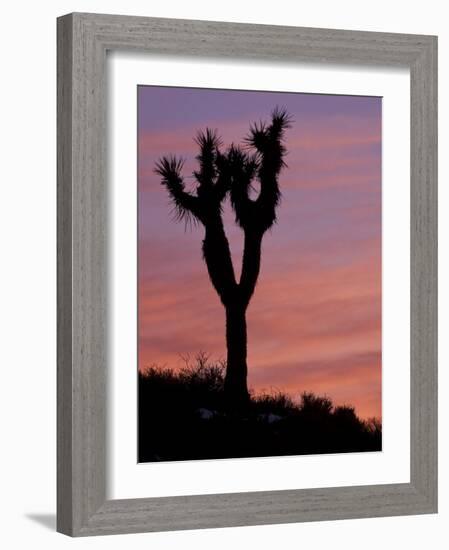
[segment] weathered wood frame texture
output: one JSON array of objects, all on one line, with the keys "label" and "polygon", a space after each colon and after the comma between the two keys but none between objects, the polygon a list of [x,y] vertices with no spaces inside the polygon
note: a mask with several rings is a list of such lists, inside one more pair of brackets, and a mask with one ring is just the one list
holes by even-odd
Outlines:
[{"label": "weathered wood frame texture", "polygon": [[[225,23],[75,13],[58,18],[58,406],[57,530],[73,536],[204,528],[430,513],[437,512],[437,37],[430,36]],[[106,54],[107,50],[133,50],[141,52],[208,57],[388,65],[409,67],[411,75],[411,462],[411,483],[365,486],[118,500],[106,500],[106,479],[107,259],[106,96]]]}]

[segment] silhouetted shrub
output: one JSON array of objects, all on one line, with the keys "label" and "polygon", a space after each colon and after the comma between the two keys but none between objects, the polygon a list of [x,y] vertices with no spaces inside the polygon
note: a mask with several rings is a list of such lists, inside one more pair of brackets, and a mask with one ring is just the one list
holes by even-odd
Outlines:
[{"label": "silhouetted shrub", "polygon": [[329,398],[320,396],[316,396],[315,394],[309,392],[305,392],[301,394],[301,401],[300,408],[303,414],[309,414],[312,416],[329,416],[332,410],[333,406],[332,402]]},{"label": "silhouetted shrub", "polygon": [[250,406],[253,411],[257,413],[261,413],[281,415],[292,414],[297,410],[297,405],[295,405],[291,397],[279,391],[276,391],[272,393],[262,393],[258,395],[251,394]]},{"label": "silhouetted shrub", "polygon": [[382,433],[380,420],[374,418],[364,421],[358,418],[354,408],[348,405],[334,407],[330,398],[303,391],[296,403],[293,397],[278,391],[256,394],[252,391],[247,409],[236,414],[228,412],[224,395],[224,380],[226,365],[221,361],[211,361],[207,354],[199,353],[192,362],[189,357],[184,358],[184,366],[176,372],[168,368],[152,366],[139,375],[139,462],[225,458],[375,451],[381,450]]}]

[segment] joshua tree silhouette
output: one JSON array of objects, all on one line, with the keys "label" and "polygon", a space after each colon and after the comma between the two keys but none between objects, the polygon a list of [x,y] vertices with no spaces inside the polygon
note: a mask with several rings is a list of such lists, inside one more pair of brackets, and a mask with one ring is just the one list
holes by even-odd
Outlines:
[{"label": "joshua tree silhouette", "polygon": [[[244,407],[248,400],[247,375],[247,344],[246,311],[254,291],[260,270],[261,258],[261,246],[263,235],[276,221],[276,211],[281,195],[277,178],[285,164],[284,159],[286,152],[283,142],[285,129],[290,126],[290,118],[285,109],[276,108],[272,113],[270,123],[259,122],[251,125],[243,147],[232,144],[224,153],[220,150],[222,143],[216,132],[210,129],[197,133],[196,142],[199,147],[198,161],[199,169],[193,173],[197,184],[194,194],[186,190],[182,174],[183,160],[170,156],[161,158],[156,164],[155,171],[162,178],[161,182],[166,188],[173,203],[178,220],[190,220],[202,223],[205,231],[202,250],[210,279],[225,309],[226,323],[227,365],[225,379],[225,396],[230,407],[236,409]],[[240,280],[236,279],[228,240],[225,232],[222,215],[222,205],[228,193],[236,222],[244,232],[244,247]],[[259,191],[255,199],[250,196],[251,184],[256,178],[259,183]]]}]

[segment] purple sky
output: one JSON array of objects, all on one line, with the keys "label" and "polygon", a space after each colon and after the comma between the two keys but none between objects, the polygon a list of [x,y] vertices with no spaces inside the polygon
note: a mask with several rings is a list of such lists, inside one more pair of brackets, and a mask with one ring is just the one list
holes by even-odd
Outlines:
[{"label": "purple sky", "polygon": [[[268,119],[275,105],[286,107],[295,121],[286,136],[288,168],[281,174],[280,181],[283,197],[278,213],[278,223],[264,236],[261,273],[248,313],[248,347],[249,385],[256,390],[275,388],[297,395],[304,390],[328,394],[336,403],[353,403],[361,416],[381,415],[381,98],[368,97],[154,87],[138,87],[139,191],[139,368],[156,363],[175,368],[181,366],[180,354],[192,356],[201,349],[216,358],[225,357],[223,309],[209,281],[201,255],[202,228],[185,228],[183,224],[174,222],[167,194],[153,171],[155,161],[162,155],[175,154],[185,158],[184,176],[188,185],[193,186],[192,172],[195,166],[196,146],[193,139],[198,129],[217,128],[226,145],[243,140],[251,122]],[[227,207],[225,219],[236,271],[240,270],[242,236]]]}]

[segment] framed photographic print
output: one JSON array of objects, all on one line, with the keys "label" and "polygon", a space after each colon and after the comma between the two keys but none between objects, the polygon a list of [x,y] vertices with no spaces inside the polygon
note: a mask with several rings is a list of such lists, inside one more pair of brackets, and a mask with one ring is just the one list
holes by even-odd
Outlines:
[{"label": "framed photographic print", "polygon": [[58,531],[74,536],[307,521],[437,512],[436,221],[437,37],[71,13],[58,20]]}]

